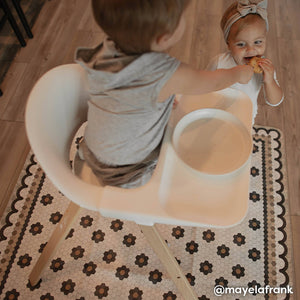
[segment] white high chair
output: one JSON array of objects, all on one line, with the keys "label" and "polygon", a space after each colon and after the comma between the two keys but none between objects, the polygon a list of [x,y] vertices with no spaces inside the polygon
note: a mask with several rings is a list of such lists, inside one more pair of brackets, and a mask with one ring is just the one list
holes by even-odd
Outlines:
[{"label": "white high chair", "polygon": [[25,119],[27,134],[32,149],[38,161],[49,178],[53,183],[71,202],[59,224],[53,233],[31,273],[29,279],[33,286],[37,284],[45,269],[68,232],[81,207],[97,211],[103,216],[111,217],[134,221],[138,224],[152,247],[162,262],[178,289],[185,299],[199,299],[184,275],[169,248],[156,229],[154,223],[194,226],[231,226],[241,221],[246,214],[248,199],[249,169],[249,159],[244,167],[232,176],[215,179],[196,176],[185,167],[175,154],[171,144],[171,137],[174,126],[182,116],[191,111],[203,107],[212,107],[226,110],[237,116],[246,126],[251,131],[251,100],[243,94],[236,91],[228,90],[203,96],[199,102],[199,96],[191,97],[182,100],[174,112],[166,133],[157,167],[150,181],[144,186],[134,189],[125,189],[114,187],[96,185],[91,171],[85,164],[75,168],[80,174],[75,175],[70,167],[69,156],[70,145],[76,132],[87,117],[87,101],[89,97],[84,87],[84,71],[80,66],[73,64],[56,67],[41,77],[32,90],[27,103]]}]

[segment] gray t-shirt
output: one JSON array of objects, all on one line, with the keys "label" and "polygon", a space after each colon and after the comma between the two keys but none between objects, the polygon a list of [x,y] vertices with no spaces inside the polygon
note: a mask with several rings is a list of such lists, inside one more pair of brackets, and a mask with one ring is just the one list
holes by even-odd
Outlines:
[{"label": "gray t-shirt", "polygon": [[181,62],[165,53],[151,52],[140,55],[127,55],[117,50],[113,41],[107,38],[103,43],[93,49],[83,48],[77,48],[75,59],[86,71],[86,81],[90,95],[88,115],[88,124],[85,131],[84,137],[86,145],[99,161],[112,166],[138,163],[146,158],[161,142],[172,108],[174,95],[161,103],[157,102],[158,95],[164,85],[176,70]]}]

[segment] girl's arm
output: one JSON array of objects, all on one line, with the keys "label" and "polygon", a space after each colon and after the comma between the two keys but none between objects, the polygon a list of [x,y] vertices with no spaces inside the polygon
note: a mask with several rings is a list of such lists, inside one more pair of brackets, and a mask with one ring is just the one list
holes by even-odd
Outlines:
[{"label": "girl's arm", "polygon": [[202,94],[223,89],[228,87],[237,82],[242,83],[247,83],[251,78],[253,74],[253,70],[252,67],[245,65],[241,66],[237,66],[233,68],[229,69],[220,69],[213,71],[201,70],[195,69],[186,64],[183,63],[182,62],[178,68],[162,89],[160,93],[158,101],[163,101],[173,94],[190,94],[188,95]]},{"label": "girl's arm", "polygon": [[259,63],[259,64],[263,70],[264,74],[264,95],[266,102],[272,106],[276,106],[280,104],[283,100],[283,92],[281,88],[276,81],[274,77],[274,67],[271,61],[271,60],[264,58]]}]

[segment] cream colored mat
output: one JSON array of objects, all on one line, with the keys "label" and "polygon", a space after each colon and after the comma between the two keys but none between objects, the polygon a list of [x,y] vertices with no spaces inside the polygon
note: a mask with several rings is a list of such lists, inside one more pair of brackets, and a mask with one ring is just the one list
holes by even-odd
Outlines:
[{"label": "cream colored mat", "polygon": [[[28,276],[40,253],[67,206],[69,201],[49,181],[31,154],[28,158],[20,177],[10,204],[1,222],[0,241],[1,264],[0,277],[0,299],[86,299],[103,299],[122,300],[128,299],[173,300],[182,298],[137,226],[131,222],[100,217],[96,212],[83,210],[80,216],[43,276],[42,281],[34,288],[28,284]],[[291,258],[290,227],[286,188],[286,174],[284,170],[283,149],[280,132],[275,129],[258,127],[253,130],[254,145],[252,157],[251,180],[249,195],[249,210],[247,216],[240,224],[228,229],[198,228],[157,225],[200,299],[217,299],[215,286],[223,286],[228,288],[220,299],[292,299],[293,294],[287,294],[293,286]],[[244,298],[243,294],[246,287],[250,288]],[[279,286],[290,288],[286,290],[279,290]],[[269,294],[271,287],[274,293]],[[269,289],[263,290],[267,285]]]}]

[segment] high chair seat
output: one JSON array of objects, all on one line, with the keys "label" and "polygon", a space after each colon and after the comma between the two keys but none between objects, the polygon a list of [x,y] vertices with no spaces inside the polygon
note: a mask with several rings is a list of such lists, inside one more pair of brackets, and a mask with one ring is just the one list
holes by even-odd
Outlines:
[{"label": "high chair seat", "polygon": [[249,160],[241,170],[228,176],[215,178],[199,176],[191,171],[181,162],[173,148],[171,139],[174,128],[180,119],[189,112],[201,108],[215,108],[227,111],[239,118],[250,132],[252,115],[251,100],[243,93],[229,89],[207,95],[183,97],[173,113],[166,132],[157,166],[150,181],[143,186],[133,189],[126,189],[115,187],[99,185],[90,169],[79,159],[75,159],[75,172],[71,169],[69,154],[71,143],[77,130],[87,119],[87,102],[89,98],[85,85],[84,71],[79,65],[71,64],[57,67],[51,70],[41,77],[32,90],[27,103],[25,119],[27,133],[31,147],[44,171],[52,182],[66,197],[72,201],[64,216],[46,246],[39,260],[33,269],[30,278],[31,285],[36,285],[45,267],[62,241],[81,207],[98,211],[103,216],[118,218],[134,221],[140,225],[149,242],[164,264],[177,287],[187,300],[197,298],[174,258],[154,227],[154,223],[174,224],[192,226],[231,226],[241,221],[246,214],[248,199],[249,169]]}]

